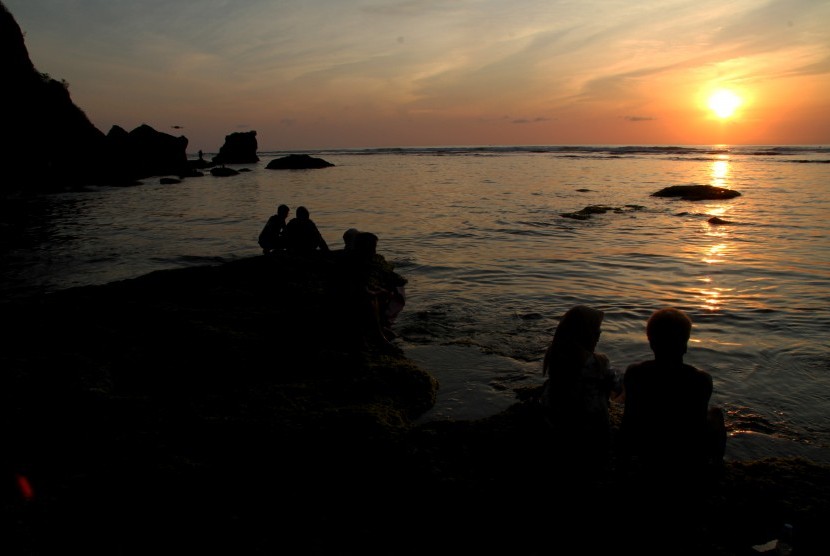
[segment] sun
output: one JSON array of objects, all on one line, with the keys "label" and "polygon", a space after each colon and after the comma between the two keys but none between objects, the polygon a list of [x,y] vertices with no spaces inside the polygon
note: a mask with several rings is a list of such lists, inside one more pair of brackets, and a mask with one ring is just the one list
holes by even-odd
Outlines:
[{"label": "sun", "polygon": [[727,89],[720,89],[711,94],[708,99],[707,105],[718,117],[723,119],[731,117],[742,103],[742,99],[735,93]]}]

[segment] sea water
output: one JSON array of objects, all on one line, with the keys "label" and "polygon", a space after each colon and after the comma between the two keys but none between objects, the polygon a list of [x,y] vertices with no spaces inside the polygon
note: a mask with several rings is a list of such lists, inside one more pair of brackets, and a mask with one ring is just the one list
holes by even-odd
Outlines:
[{"label": "sea water", "polygon": [[[332,249],[342,246],[342,232],[353,227],[379,235],[379,250],[408,279],[406,307],[396,321],[397,342],[406,354],[441,381],[437,404],[422,420],[479,418],[514,404],[516,387],[542,384],[541,360],[560,316],[574,304],[588,304],[606,312],[598,350],[608,354],[617,370],[651,356],[643,327],[654,309],[671,305],[685,310],[695,322],[686,362],[711,372],[715,387],[712,402],[727,410],[728,458],[799,455],[830,462],[830,147],[813,146],[663,146],[489,146],[301,151],[334,163],[335,167],[301,171],[267,170],[266,163],[289,152],[261,152],[259,163],[231,166],[244,171],[236,176],[187,178],[178,184],[161,185],[157,177],[132,187],[100,187],[81,192],[6,196],[0,214],[3,227],[1,293],[5,299],[136,277],[154,270],[209,264],[260,255],[256,236],[277,205],[306,206]],[[717,201],[687,201],[651,195],[667,186],[695,184],[725,187],[742,193],[736,198]],[[595,205],[604,209],[580,220],[572,214]]]}]

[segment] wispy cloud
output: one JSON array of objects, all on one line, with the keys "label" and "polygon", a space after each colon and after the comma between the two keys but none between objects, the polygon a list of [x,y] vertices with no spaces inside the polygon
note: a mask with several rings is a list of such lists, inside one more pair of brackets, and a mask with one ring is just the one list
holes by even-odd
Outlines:
[{"label": "wispy cloud", "polygon": [[[413,117],[424,126],[495,121],[541,131],[551,120],[573,121],[612,117],[631,122],[660,117],[709,83],[738,83],[760,92],[782,80],[813,78],[812,90],[830,90],[830,42],[826,29],[830,8],[827,0],[738,0],[726,3],[714,0],[648,0],[634,4],[627,2],[550,0],[290,0],[170,2],[166,0],[87,0],[70,4],[57,0],[4,0],[24,30],[33,61],[40,70],[70,82],[72,95],[102,128],[137,111],[163,119],[167,113],[204,113],[219,121],[244,112],[245,121],[293,122],[298,130],[308,121],[363,122],[379,132],[378,141],[385,140],[393,126],[411,124]],[[500,119],[506,113],[537,116]],[[467,133],[478,140],[479,129],[471,127]]]}]

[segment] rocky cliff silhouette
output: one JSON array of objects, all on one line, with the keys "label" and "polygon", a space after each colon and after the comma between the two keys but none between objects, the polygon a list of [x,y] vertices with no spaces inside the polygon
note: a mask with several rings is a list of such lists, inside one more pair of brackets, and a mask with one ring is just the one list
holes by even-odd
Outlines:
[{"label": "rocky cliff silhouette", "polygon": [[129,133],[115,125],[107,135],[95,127],[84,112],[72,102],[67,82],[37,71],[29,56],[20,26],[4,4],[0,2],[0,73],[3,77],[6,101],[2,107],[3,132],[3,146],[0,150],[3,178],[0,185],[2,191],[31,190],[58,190],[93,184],[113,185],[128,184],[149,176],[187,173],[186,136],[172,137],[143,124]]}]

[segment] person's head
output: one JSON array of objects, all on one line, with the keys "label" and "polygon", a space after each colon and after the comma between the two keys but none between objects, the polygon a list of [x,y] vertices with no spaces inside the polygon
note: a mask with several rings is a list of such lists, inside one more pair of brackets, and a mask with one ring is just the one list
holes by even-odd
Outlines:
[{"label": "person's head", "polygon": [[601,332],[601,327],[604,317],[604,312],[584,305],[577,305],[568,310],[561,318],[554,333],[551,344],[546,353],[543,365],[543,374],[547,374],[552,367],[577,367],[582,365],[589,354],[593,353],[599,340]]},{"label": "person's head", "polygon": [[647,321],[646,332],[650,346],[655,356],[681,357],[686,353],[688,341],[691,335],[692,321],[685,312],[672,307],[667,307],[654,312]]},{"label": "person's head", "polygon": [[568,310],[561,319],[554,334],[554,342],[560,342],[564,341],[577,344],[587,351],[593,351],[597,345],[601,332],[601,327],[604,316],[602,311],[583,305],[577,305]]},{"label": "person's head", "polygon": [[344,232],[343,237],[344,245],[346,250],[351,250],[354,246],[354,241],[359,232],[356,228],[349,228]]},{"label": "person's head", "polygon": [[277,214],[280,216],[285,217],[289,214],[290,210],[288,206],[284,204],[280,204],[277,209]]},{"label": "person's head", "polygon": [[310,214],[307,208],[303,206],[299,206],[296,210],[295,214],[298,219],[302,220],[306,220],[310,219]]},{"label": "person's head", "polygon": [[376,254],[376,251],[378,242],[378,238],[375,234],[368,232],[360,232],[354,236],[354,245],[353,249],[355,253],[361,256],[370,257]]}]

